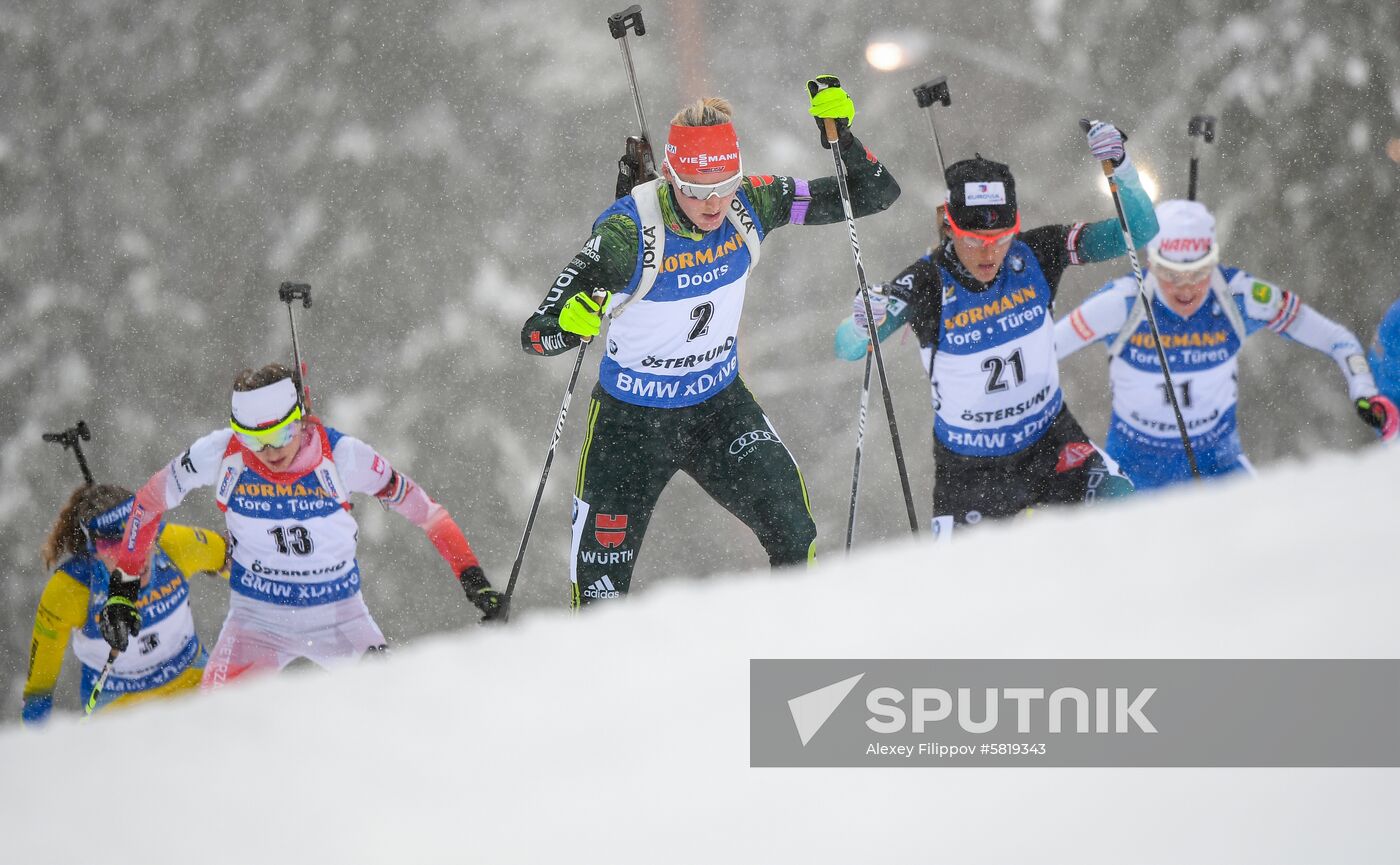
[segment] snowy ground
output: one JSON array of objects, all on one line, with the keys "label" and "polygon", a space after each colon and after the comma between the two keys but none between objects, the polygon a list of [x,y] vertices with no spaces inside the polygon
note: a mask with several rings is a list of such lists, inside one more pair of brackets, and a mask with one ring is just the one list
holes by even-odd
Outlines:
[{"label": "snowy ground", "polygon": [[1400,657],[1400,588],[1392,560],[1400,449],[1277,469],[1261,481],[1143,499],[1094,513],[1037,516],[1017,526],[986,529],[947,549],[912,543],[828,561],[813,574],[760,574],[661,587],[618,608],[583,617],[538,614],[491,633],[424,641],[349,673],[287,675],[223,693],[78,723],[61,720],[39,735],[13,728],[0,735],[0,861],[133,863],[740,862],[1400,862],[1394,817],[1400,807],[1400,773],[1395,770],[1130,770],[984,769],[758,770],[748,768],[748,660],[755,657]]}]

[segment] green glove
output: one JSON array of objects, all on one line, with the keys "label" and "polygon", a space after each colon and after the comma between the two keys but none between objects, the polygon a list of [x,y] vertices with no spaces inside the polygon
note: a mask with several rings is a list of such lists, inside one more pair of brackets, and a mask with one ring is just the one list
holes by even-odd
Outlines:
[{"label": "green glove", "polygon": [[807,82],[810,100],[810,113],[816,120],[819,130],[823,147],[830,148],[824,121],[828,119],[835,120],[838,138],[844,147],[850,137],[849,128],[854,118],[855,111],[853,102],[835,75],[821,75]]},{"label": "green glove", "polygon": [[558,319],[561,329],[587,339],[597,336],[601,329],[601,310],[606,307],[611,295],[604,291],[601,303],[585,292],[581,291],[568,299],[561,308]]}]

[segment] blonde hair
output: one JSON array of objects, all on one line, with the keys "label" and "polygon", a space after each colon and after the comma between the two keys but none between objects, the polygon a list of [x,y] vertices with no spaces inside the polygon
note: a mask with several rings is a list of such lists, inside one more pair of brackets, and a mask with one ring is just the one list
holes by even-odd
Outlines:
[{"label": "blonde hair", "polygon": [[115,485],[95,484],[80,486],[73,491],[61,509],[41,549],[41,555],[46,567],[52,569],[69,557],[85,551],[87,547],[87,540],[82,527],[87,521],[121,503],[133,495],[129,490]]},{"label": "blonde hair", "polygon": [[716,96],[698,99],[682,108],[670,121],[670,125],[691,127],[720,125],[732,122],[733,112],[731,104],[725,98]]}]

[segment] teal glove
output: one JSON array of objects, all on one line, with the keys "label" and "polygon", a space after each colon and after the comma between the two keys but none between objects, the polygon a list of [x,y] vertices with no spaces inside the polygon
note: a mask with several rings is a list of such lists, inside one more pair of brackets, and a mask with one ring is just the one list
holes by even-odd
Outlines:
[{"label": "teal glove", "polygon": [[842,87],[839,79],[832,75],[821,75],[807,82],[811,105],[810,113],[815,119],[820,132],[820,139],[823,147],[830,149],[825,120],[835,120],[837,136],[844,150],[851,136],[849,129],[853,121],[855,112],[853,101]]},{"label": "teal glove", "polygon": [[560,327],[565,331],[587,339],[597,336],[601,329],[601,314],[610,299],[610,293],[602,292],[601,301],[593,298],[586,292],[581,291],[568,299],[561,308],[558,319]]}]

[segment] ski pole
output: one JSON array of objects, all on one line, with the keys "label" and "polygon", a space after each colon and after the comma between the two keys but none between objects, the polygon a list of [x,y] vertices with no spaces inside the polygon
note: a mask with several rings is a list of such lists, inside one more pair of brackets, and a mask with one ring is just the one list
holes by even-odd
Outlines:
[{"label": "ski pole", "polygon": [[616,191],[617,199],[627,195],[635,185],[652,180],[657,176],[654,158],[627,35],[630,29],[640,38],[646,33],[640,5],[634,4],[621,11],[608,16],[607,22],[612,36],[620,46],[641,134],[627,137],[625,155],[619,162],[619,173]]},{"label": "ski pole", "polygon": [[84,716],[90,716],[93,712],[111,671],[112,667],[120,653],[116,648],[111,648],[106,661],[84,707]]},{"label": "ski pole", "polygon": [[[95,482],[82,450],[81,441],[91,439],[90,430],[84,420],[79,419],[75,425],[57,433],[46,433],[42,435],[43,441],[62,444],[64,448],[73,450],[87,485],[92,486]],[[120,653],[116,649],[112,648],[85,705],[84,716],[91,715],[110,674],[111,668]]]},{"label": "ski pole", "polygon": [[59,443],[66,449],[72,449],[87,485],[93,485],[95,481],[82,449],[81,441],[91,439],[90,430],[84,421],[79,419],[75,425],[57,433],[45,433],[41,435],[44,442]]},{"label": "ski pole", "polygon": [[[860,292],[865,309],[867,322],[872,325],[875,320],[869,297],[869,289],[860,255],[860,250],[849,192],[845,167],[840,154],[839,136],[835,119],[823,118],[826,138],[832,152],[841,200],[848,227]],[[882,389],[883,398],[891,432],[893,446],[911,531],[918,534],[917,518],[901,444],[890,390],[876,331],[871,335],[870,344]],[[826,86],[838,86],[840,82],[832,79],[832,83],[828,85],[815,81],[809,82],[809,89],[813,96]]]},{"label": "ski pole", "polygon": [[[1136,253],[1131,233],[1122,204],[1112,160],[1103,160],[1100,165],[1108,183],[1125,245],[1135,277],[1139,295],[1138,299],[1143,305],[1165,381],[1167,395],[1174,412],[1175,418],[1193,477],[1197,479],[1201,477],[1182,413],[1179,406],[1154,312],[1146,291],[1144,280]],[[1080,126],[1087,135],[1092,125],[1088,119],[1080,119]]]},{"label": "ski pole", "polygon": [[[846,551],[851,549],[857,510],[857,504],[864,435],[867,416],[873,354],[873,349],[868,342],[861,397],[851,496],[848,511],[848,520],[846,540]],[[913,92],[920,107],[929,108],[935,104],[951,105],[946,76],[940,76],[914,88]],[[937,131],[930,110],[928,118],[941,169],[946,175],[946,166]]]},{"label": "ski pole", "polygon": [[[57,433],[42,433],[42,441],[62,444],[65,449],[72,448],[87,485],[92,486],[95,482],[82,450],[81,441],[91,440],[90,429],[84,420],[79,419],[75,425]],[[120,654],[117,649],[112,648],[85,705],[84,716],[91,715],[101,694],[115,661]]]},{"label": "ski pole", "polygon": [[[591,339],[583,338],[576,354],[576,360],[560,407],[547,453],[542,473],[512,568],[505,594],[508,603],[501,620],[508,621],[510,610],[509,603],[521,569],[526,550],[548,478],[557,446],[560,440],[585,353]],[[601,305],[606,295],[602,291],[594,292],[593,299]]]},{"label": "ski pole", "polygon": [[[913,89],[919,108],[930,109],[936,104],[940,104],[946,107],[951,105],[951,98],[946,75],[939,76],[918,86]],[[937,132],[932,110],[928,110],[926,114],[938,157],[942,175],[946,176],[946,163]]]},{"label": "ski pole", "polygon": [[857,503],[864,436],[867,421],[873,354],[870,342],[868,342],[863,377],[855,452],[851,496],[849,506],[845,548],[848,553],[852,546],[853,534],[857,511]]},{"label": "ski pole", "polygon": [[1216,118],[1209,115],[1195,115],[1188,121],[1188,136],[1192,142],[1192,154],[1189,165],[1188,194],[1188,199],[1194,202],[1197,198],[1198,165],[1200,154],[1200,145],[1202,141],[1206,144],[1210,144],[1214,142]]},{"label": "ski pole", "polygon": [[312,303],[310,284],[285,281],[279,287],[279,299],[287,305],[291,330],[295,369],[304,411],[309,413],[311,409],[309,390],[306,385],[306,369],[301,359],[293,309],[295,300],[301,300],[304,308],[309,308]]}]

